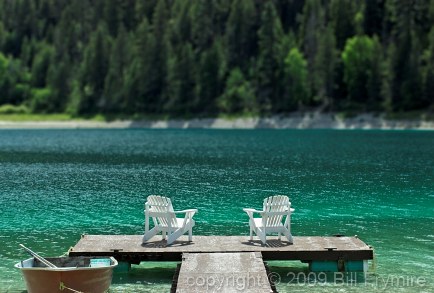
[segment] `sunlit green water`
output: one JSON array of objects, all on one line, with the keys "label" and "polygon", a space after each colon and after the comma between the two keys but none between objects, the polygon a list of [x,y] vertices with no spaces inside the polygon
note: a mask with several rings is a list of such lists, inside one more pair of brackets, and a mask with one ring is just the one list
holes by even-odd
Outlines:
[{"label": "sunlit green water", "polygon": [[[337,234],[356,235],[376,249],[376,274],[351,286],[329,280],[324,284],[309,286],[292,276],[296,273],[308,274],[306,265],[296,262],[271,263],[271,269],[282,277],[278,290],[284,292],[382,291],[384,281],[391,275],[425,279],[425,286],[391,284],[385,289],[391,292],[429,292],[433,290],[434,246],[434,132],[394,131],[268,130],[1,130],[0,135],[0,292],[26,290],[19,271],[13,268],[13,264],[27,256],[19,249],[18,244],[23,243],[46,256],[61,255],[77,242],[81,234],[141,234],[143,230],[143,205],[148,194],[165,194],[172,198],[176,209],[199,208],[194,235],[248,235],[248,219],[241,208],[248,207],[259,208],[264,197],[274,194],[286,194],[290,196],[295,212],[292,219],[293,235],[328,235]],[[131,273],[115,275],[111,292],[168,292],[176,264],[151,263],[133,267]]]}]

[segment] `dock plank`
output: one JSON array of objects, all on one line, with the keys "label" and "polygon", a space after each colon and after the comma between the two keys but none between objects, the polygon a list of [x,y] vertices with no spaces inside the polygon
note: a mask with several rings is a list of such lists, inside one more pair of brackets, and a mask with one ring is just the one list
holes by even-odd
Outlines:
[{"label": "dock plank", "polygon": [[193,242],[188,242],[187,236],[183,236],[169,246],[161,240],[161,236],[156,236],[146,243],[142,245],[142,235],[84,235],[70,251],[69,255],[73,256],[84,255],[99,255],[114,256],[121,260],[140,261],[154,260],[181,261],[183,253],[202,253],[261,252],[264,260],[300,260],[304,261],[315,260],[336,260],[340,259],[351,260],[368,260],[373,259],[373,249],[361,240],[355,237],[334,237],[302,236],[294,237],[293,244],[277,240],[277,237],[267,237],[267,245],[263,246],[259,240],[249,241],[249,236],[193,236]]},{"label": "dock plank", "polygon": [[197,292],[237,292],[268,293],[273,292],[267,276],[266,270],[260,253],[248,252],[241,253],[184,253],[176,289],[176,293]]}]

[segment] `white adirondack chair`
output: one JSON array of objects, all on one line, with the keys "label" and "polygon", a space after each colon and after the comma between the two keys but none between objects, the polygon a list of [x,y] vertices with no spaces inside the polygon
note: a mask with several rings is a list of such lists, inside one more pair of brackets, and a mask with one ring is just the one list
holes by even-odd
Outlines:
[{"label": "white adirondack chair", "polygon": [[[264,199],[263,207],[263,211],[247,208],[243,209],[248,215],[250,219],[249,221],[250,227],[250,240],[253,240],[253,231],[258,236],[263,244],[266,244],[266,234],[277,233],[278,235],[278,239],[281,240],[282,233],[287,238],[290,243],[293,243],[293,239],[290,230],[290,218],[291,214],[294,210],[291,206],[288,196],[276,195]],[[256,218],[254,216],[255,213],[260,215],[260,217]]]},{"label": "white adirondack chair", "polygon": [[[196,222],[192,219],[194,214],[197,212],[197,209],[191,209],[180,211],[174,211],[170,198],[162,196],[152,195],[148,196],[144,211],[145,215],[145,233],[143,237],[143,243],[144,243],[160,232],[162,232],[162,239],[165,240],[167,235],[167,244],[171,244],[179,237],[187,232],[189,233],[189,241],[192,241],[192,229]],[[155,226],[150,230],[150,219],[151,217]],[[184,218],[176,218],[177,214],[185,214]]]}]

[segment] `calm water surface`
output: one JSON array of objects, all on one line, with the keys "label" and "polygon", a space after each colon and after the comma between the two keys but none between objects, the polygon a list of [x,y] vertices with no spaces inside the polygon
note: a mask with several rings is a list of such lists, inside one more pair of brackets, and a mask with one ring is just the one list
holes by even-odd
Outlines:
[{"label": "calm water surface", "polygon": [[[195,235],[248,235],[248,218],[242,207],[260,208],[263,198],[273,194],[288,194],[295,209],[292,225],[293,235],[330,235],[335,234],[356,235],[375,248],[376,262],[366,280],[337,282],[328,275],[325,283],[315,279],[302,280],[308,274],[307,266],[299,262],[271,262],[271,270],[282,277],[277,287],[280,292],[432,292],[434,261],[434,132],[398,131],[266,130],[0,130],[0,292],[20,292],[26,288],[19,272],[12,265],[26,256],[17,245],[23,243],[45,256],[61,255],[77,242],[82,234],[142,234],[144,221],[143,208],[146,197],[151,194],[163,194],[172,197],[176,209],[197,208]],[[133,266],[132,272],[115,275],[110,292],[168,292],[176,263],[150,263]]]}]

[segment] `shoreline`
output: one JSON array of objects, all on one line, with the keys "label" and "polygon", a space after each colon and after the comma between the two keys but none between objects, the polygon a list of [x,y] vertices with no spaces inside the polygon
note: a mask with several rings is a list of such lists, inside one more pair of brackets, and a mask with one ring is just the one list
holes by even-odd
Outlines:
[{"label": "shoreline", "polygon": [[208,118],[186,119],[152,120],[133,121],[129,120],[103,121],[78,120],[64,121],[0,121],[0,129],[89,129],[93,128],[100,129],[122,129],[133,128],[156,129],[263,129],[350,129],[406,130],[434,130],[434,121],[414,120],[389,120],[382,117],[371,114],[360,114],[350,118],[343,118],[336,114],[328,113],[307,112],[309,113],[295,113],[285,116],[281,116],[242,118]]}]

